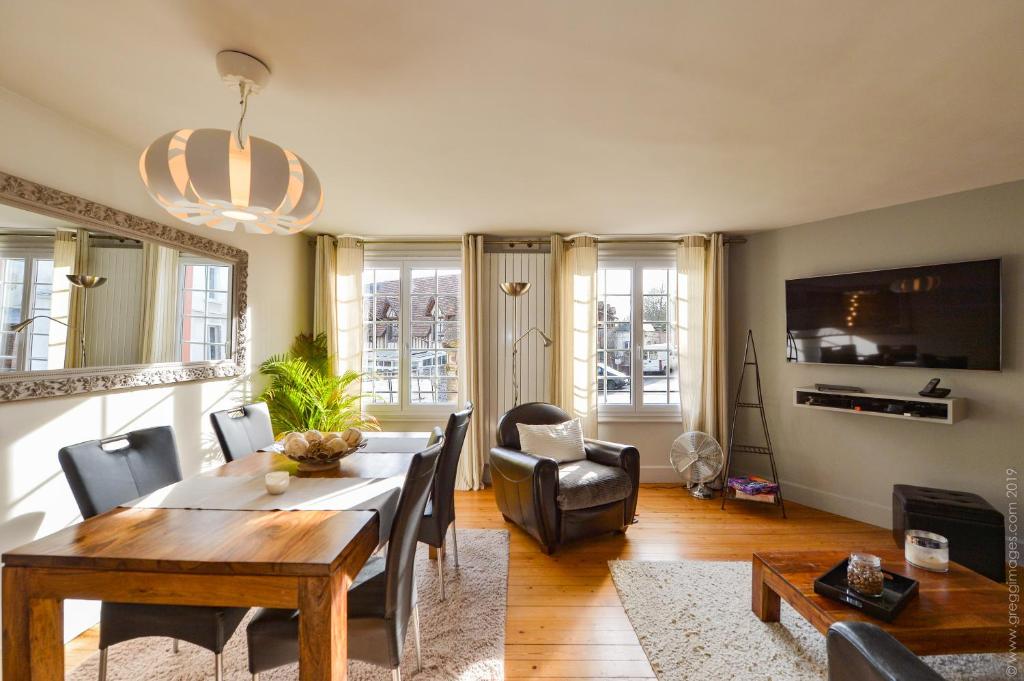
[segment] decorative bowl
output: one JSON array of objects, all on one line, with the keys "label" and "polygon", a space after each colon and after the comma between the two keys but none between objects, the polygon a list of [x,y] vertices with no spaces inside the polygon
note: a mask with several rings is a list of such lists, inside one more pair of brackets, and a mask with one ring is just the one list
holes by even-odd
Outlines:
[{"label": "decorative bowl", "polygon": [[299,471],[311,471],[324,470],[334,467],[342,459],[366,445],[366,441],[361,431],[351,428],[341,433],[333,432],[323,433],[314,430],[288,433],[280,442],[283,454],[299,464]]}]

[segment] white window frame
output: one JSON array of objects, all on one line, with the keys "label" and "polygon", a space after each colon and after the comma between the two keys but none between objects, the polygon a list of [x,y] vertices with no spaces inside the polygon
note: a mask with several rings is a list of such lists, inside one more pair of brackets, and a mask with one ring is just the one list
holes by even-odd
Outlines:
[{"label": "white window frame", "polygon": [[[412,269],[454,269],[460,271],[461,286],[464,286],[461,258],[454,256],[405,256],[365,258],[363,269],[391,269],[400,271],[398,363],[399,387],[397,404],[375,403],[368,399],[364,401],[365,410],[376,417],[385,420],[427,420],[434,421],[451,413],[460,402],[461,394],[452,403],[422,404],[411,402],[411,375],[408,365],[411,354],[411,307]],[[460,295],[459,348],[461,352],[465,334],[464,312]],[[365,353],[365,333],[361,337]],[[366,310],[360,324],[365,324]]]},{"label": "white window frame", "polygon": [[[22,319],[33,316],[35,305],[35,287],[36,263],[40,260],[46,260],[53,261],[54,257],[52,248],[48,249],[18,244],[0,246],[0,257],[24,259],[22,302],[21,301]],[[20,333],[16,339],[15,350],[17,361],[16,372],[31,371],[31,347],[29,342],[33,332],[31,326]],[[39,314],[52,315],[52,309]]]},{"label": "white window frame", "polygon": [[[235,316],[233,308],[234,302],[234,266],[230,263],[201,256],[181,254],[178,259],[177,288],[178,299],[177,308],[176,337],[176,357],[174,361],[188,363],[232,361],[233,336],[235,332],[234,323]],[[184,316],[196,317],[196,315],[186,315],[184,299],[185,287],[185,267],[190,266],[205,266],[226,266],[229,272],[228,287],[226,294],[228,301],[226,335],[224,342],[224,358],[215,360],[208,359],[198,360],[183,359],[183,355],[186,344],[207,346],[220,344],[211,343],[205,340],[205,322],[206,318],[217,319],[204,314],[200,317],[204,320],[204,341],[200,343],[185,340],[183,336]],[[211,291],[205,289],[188,289],[192,291]]]},{"label": "white window frame", "polygon": [[[677,271],[675,259],[670,257],[648,256],[635,257],[619,256],[599,257],[598,269],[623,269],[628,268],[632,270],[631,300],[631,322],[630,404],[598,404],[598,418],[600,422],[635,421],[639,418],[648,421],[678,421],[681,416],[681,404],[643,404],[643,268],[669,269],[668,296],[669,362],[678,365],[678,353],[675,340]],[[639,366],[639,381],[637,372]]]}]

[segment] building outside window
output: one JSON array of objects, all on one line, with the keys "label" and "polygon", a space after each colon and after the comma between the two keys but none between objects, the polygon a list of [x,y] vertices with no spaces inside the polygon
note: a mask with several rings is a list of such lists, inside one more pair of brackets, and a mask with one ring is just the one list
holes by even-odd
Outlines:
[{"label": "building outside window", "polygon": [[396,413],[411,412],[434,406],[455,404],[458,392],[458,353],[461,329],[461,273],[455,262],[443,260],[429,262],[418,259],[373,262],[363,270],[364,306],[363,391],[371,396],[370,402],[375,411]]},{"label": "building outside window", "polygon": [[179,316],[180,320],[181,362],[227,359],[231,328],[230,286],[231,267],[217,262],[191,257],[182,257],[179,266],[181,288]]},{"label": "building outside window", "polygon": [[669,261],[650,259],[609,259],[601,261],[598,274],[597,327],[597,376],[599,412],[604,415],[644,413],[666,415],[679,414],[678,368],[674,344],[673,313],[675,266]]},{"label": "building outside window", "polygon": [[28,317],[50,314],[51,309],[53,266],[52,253],[27,249],[13,249],[0,252],[0,372],[7,372],[52,369],[48,361],[50,320],[46,318],[36,319],[26,330],[14,334],[12,327]]}]

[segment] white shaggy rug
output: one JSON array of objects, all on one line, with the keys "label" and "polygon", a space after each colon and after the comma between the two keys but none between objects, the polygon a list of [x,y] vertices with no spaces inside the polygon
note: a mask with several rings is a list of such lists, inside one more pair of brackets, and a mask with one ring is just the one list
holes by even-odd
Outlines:
[{"label": "white shaggy rug", "polygon": [[[821,681],[827,677],[825,638],[783,601],[780,623],[762,623],[752,612],[750,606],[751,571],[750,562],[670,561],[610,561],[609,565],[620,599],[655,672],[662,681],[677,680],[743,678],[771,681]],[[1006,678],[1006,668],[1000,655],[961,655],[922,658],[948,681],[993,681]]]},{"label": "white shaggy rug", "polygon": [[[425,681],[455,679],[462,681],[504,679],[504,648],[509,552],[507,530],[458,530],[460,568],[454,568],[450,548],[445,567],[446,601],[438,601],[437,562],[428,559],[425,545],[420,545],[417,557],[417,571],[424,671],[414,676],[416,660],[412,633],[407,636],[402,666],[403,678]],[[173,654],[171,640],[162,638],[143,638],[110,647],[107,681],[200,681],[213,678],[213,653],[182,641],[178,655]],[[245,620],[224,649],[225,681],[249,681],[245,635]],[[349,679],[355,681],[391,679],[390,671],[352,660],[349,665]],[[72,681],[96,681],[99,653],[66,675]],[[261,681],[294,681],[299,678],[297,664],[261,674]]]}]

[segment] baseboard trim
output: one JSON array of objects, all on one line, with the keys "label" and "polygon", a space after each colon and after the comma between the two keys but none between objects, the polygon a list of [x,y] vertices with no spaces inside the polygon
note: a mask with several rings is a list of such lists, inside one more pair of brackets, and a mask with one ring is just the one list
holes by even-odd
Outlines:
[{"label": "baseboard trim", "polygon": [[640,483],[680,483],[680,477],[673,467],[669,465],[640,465]]},{"label": "baseboard trim", "polygon": [[859,499],[817,489],[786,480],[781,481],[784,499],[789,499],[804,505],[885,528],[890,529],[892,524],[891,507],[873,503]]}]

